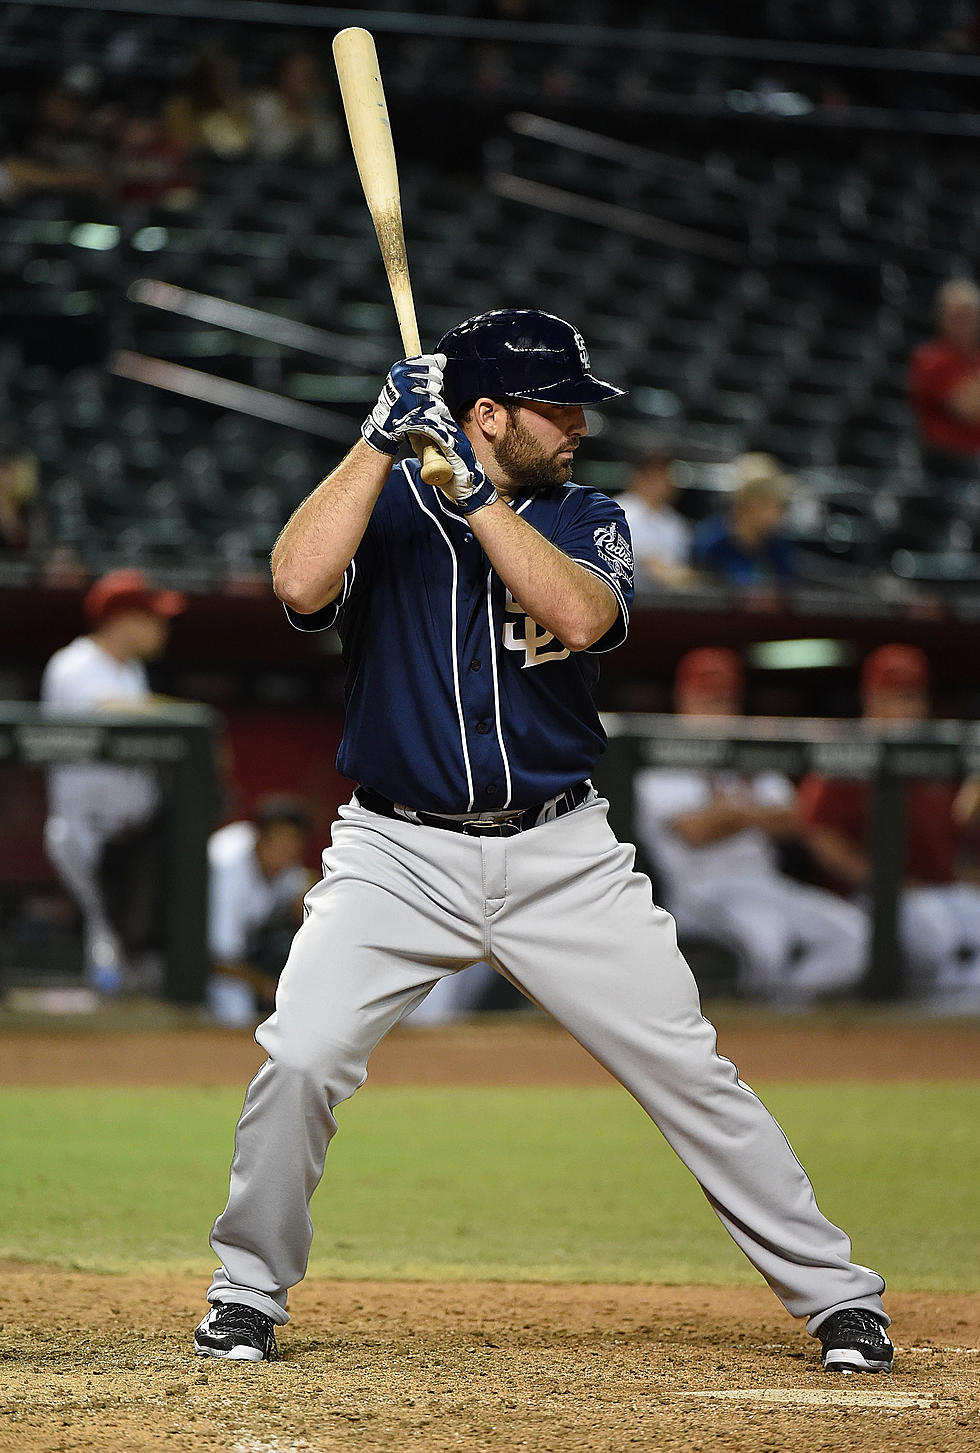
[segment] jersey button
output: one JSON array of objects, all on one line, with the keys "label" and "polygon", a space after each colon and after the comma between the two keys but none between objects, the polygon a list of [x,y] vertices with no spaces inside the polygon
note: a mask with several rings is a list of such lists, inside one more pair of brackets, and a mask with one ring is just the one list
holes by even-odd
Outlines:
[{"label": "jersey button", "polygon": [[500,794],[500,788],[498,783],[491,783],[486,786],[485,791],[485,796],[489,798],[497,798]]},{"label": "jersey button", "polygon": [[481,721],[477,723],[476,728],[477,733],[481,735],[485,735],[489,733],[491,729],[489,723],[485,721]]},{"label": "jersey button", "polygon": [[473,658],[469,664],[469,669],[474,672],[480,672],[482,663],[478,658]]}]

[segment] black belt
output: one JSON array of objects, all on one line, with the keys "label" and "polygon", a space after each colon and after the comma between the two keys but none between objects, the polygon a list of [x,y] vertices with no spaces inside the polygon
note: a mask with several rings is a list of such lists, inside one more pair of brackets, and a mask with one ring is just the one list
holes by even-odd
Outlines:
[{"label": "black belt", "polygon": [[398,810],[395,803],[369,788],[358,786],[354,793],[355,800],[366,809],[397,820],[413,822],[467,835],[484,836],[509,836],[536,826],[543,810],[554,807],[554,818],[562,817],[584,803],[592,792],[591,782],[585,781],[576,784],[555,798],[544,801],[495,820],[477,817],[467,820],[458,820],[420,811]]}]

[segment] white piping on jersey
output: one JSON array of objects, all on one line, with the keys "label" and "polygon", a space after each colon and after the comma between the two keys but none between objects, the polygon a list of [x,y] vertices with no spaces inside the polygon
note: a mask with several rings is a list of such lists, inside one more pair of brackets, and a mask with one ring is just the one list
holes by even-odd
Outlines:
[{"label": "white piping on jersey", "polygon": [[623,617],[624,625],[628,630],[629,622],[629,612],[625,599],[617,581],[600,570],[592,561],[571,557],[576,562],[606,584],[613,592]]},{"label": "white piping on jersey", "polygon": [[506,799],[502,807],[506,808],[510,806],[512,793],[512,781],[509,760],[504,744],[499,691],[497,653],[497,646],[492,601],[492,590],[493,570],[487,575],[487,604],[490,652],[493,686],[496,733],[504,768],[506,784]]},{"label": "white piping on jersey", "polygon": [[435,514],[424,504],[407,467],[407,461],[403,461],[400,466],[422,511],[432,520],[446,544],[452,558],[452,599],[451,620],[452,642],[451,654],[455,695],[463,757],[469,795],[468,811],[472,811],[475,804],[473,781],[466,736],[465,721],[459,681],[457,604],[458,600],[458,560],[450,539]]},{"label": "white piping on jersey", "polygon": [[353,589],[356,576],[356,561],[353,556],[347,569],[351,572],[348,579],[348,573],[345,571],[342,591],[338,605],[338,611],[342,607],[349,597]]},{"label": "white piping on jersey", "polygon": [[323,609],[332,611],[331,618],[327,624],[316,629],[328,629],[335,624],[341,610],[349,597],[352,590],[356,572],[356,565],[354,559],[352,558],[342,578],[342,588],[340,594]]}]

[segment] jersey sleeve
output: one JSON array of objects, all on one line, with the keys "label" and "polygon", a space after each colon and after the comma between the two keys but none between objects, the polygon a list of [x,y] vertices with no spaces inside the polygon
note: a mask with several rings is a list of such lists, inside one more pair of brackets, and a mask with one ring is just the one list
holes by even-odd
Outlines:
[{"label": "jersey sleeve", "polygon": [[585,490],[576,510],[567,519],[561,519],[553,543],[573,560],[605,583],[612,591],[618,606],[617,618],[610,629],[588,649],[592,653],[604,653],[617,647],[626,639],[634,590],[634,564],[630,532],[623,509],[613,500],[597,491]]},{"label": "jersey sleeve", "polygon": [[317,632],[331,627],[338,623],[343,612],[364,595],[370,576],[377,547],[377,538],[380,527],[379,517],[382,512],[384,494],[370,517],[364,534],[353,558],[344,573],[340,591],[335,599],[318,611],[308,614],[299,613],[287,605],[284,610],[291,625],[304,632]]},{"label": "jersey sleeve", "polygon": [[640,830],[669,825],[674,819],[684,814],[700,810],[708,804],[712,796],[707,778],[698,774],[654,767],[641,770],[635,780],[635,804]]},{"label": "jersey sleeve", "polygon": [[288,605],[284,606],[287,619],[295,628],[304,632],[316,632],[329,628],[336,624],[344,607],[351,599],[357,577],[357,554],[345,570],[341,589],[337,597],[326,606],[316,612],[305,614],[298,612]]},{"label": "jersey sleeve", "polygon": [[774,808],[791,808],[796,800],[796,791],[790,780],[781,773],[765,772],[755,776],[752,781],[752,795],[755,802],[762,806]]}]

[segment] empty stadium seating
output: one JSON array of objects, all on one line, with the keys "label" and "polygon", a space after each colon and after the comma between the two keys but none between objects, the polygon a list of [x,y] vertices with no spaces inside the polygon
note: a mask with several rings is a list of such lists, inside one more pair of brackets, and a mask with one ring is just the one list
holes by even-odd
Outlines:
[{"label": "empty stadium seating", "polygon": [[[977,249],[980,200],[969,156],[957,142],[857,126],[840,135],[779,124],[753,132],[740,125],[703,127],[731,93],[757,84],[760,65],[734,57],[566,42],[550,51],[498,42],[493,52],[451,32],[401,37],[380,33],[397,131],[409,137],[402,166],[407,229],[422,335],[429,344],[463,315],[501,305],[535,305],[572,316],[590,338],[596,371],[629,387],[630,398],[611,404],[581,467],[581,477],[613,489],[622,482],[621,460],[652,438],[667,438],[689,463],[684,507],[694,516],[715,507],[727,488],[723,462],[746,447],[771,450],[805,483],[797,533],[815,561],[954,584],[968,579],[975,518],[937,505],[921,465],[904,391],[908,354],[929,332],[932,294],[943,277],[966,268]],[[209,560],[230,571],[262,560],[283,517],[341,454],[334,442],[110,376],[104,362],[120,346],[344,414],[353,433],[388,362],[400,352],[380,259],[353,167],[345,152],[325,167],[197,160],[200,202],[184,215],[81,198],[39,196],[0,208],[0,415],[16,419],[42,464],[50,541],[96,571],[120,559]],[[190,44],[185,21],[18,4],[0,11],[2,71],[45,75],[65,52],[112,75],[113,62],[163,93],[178,85]],[[669,0],[642,9],[610,1],[561,9],[565,23],[815,39],[812,8],[795,3],[686,7]],[[139,277],[152,277],[326,330],[337,338],[336,355],[289,347],[126,300],[126,288]],[[954,5],[887,7],[844,0],[822,12],[822,38],[840,43],[930,44],[955,17]],[[631,233],[628,224],[581,220],[499,194],[500,175],[519,177],[731,246],[732,261]],[[509,108],[562,112],[574,99],[576,122],[624,138],[647,154],[619,162],[521,135],[508,125]],[[481,145],[467,157],[428,156],[410,118],[437,85],[450,130],[456,115]],[[229,34],[256,79],[267,47],[242,30]],[[460,2],[443,10],[463,20],[494,9]],[[814,91],[812,72],[797,67],[784,84]],[[957,87],[930,91],[952,118]],[[873,101],[869,76],[848,71],[851,87]],[[892,106],[902,77],[891,76],[883,98]]]}]

